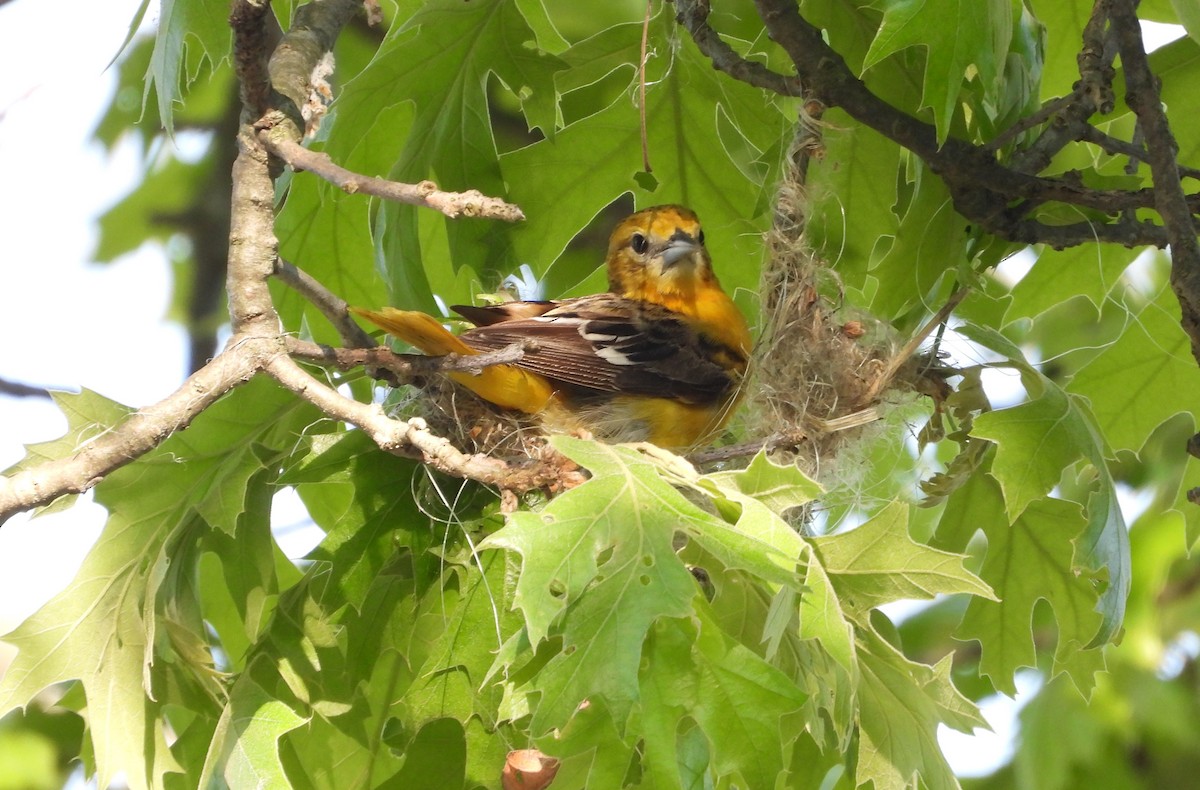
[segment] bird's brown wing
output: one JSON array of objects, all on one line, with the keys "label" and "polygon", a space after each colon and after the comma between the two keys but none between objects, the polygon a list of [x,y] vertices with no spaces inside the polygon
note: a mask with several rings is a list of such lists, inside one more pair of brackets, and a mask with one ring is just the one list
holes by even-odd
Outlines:
[{"label": "bird's brown wing", "polygon": [[[482,351],[498,349],[518,341],[531,340],[537,345],[516,365],[567,385],[601,393],[622,393],[668,398],[687,403],[711,403],[726,397],[736,383],[736,375],[715,361],[736,353],[703,337],[683,316],[661,307],[608,294],[562,301],[542,312],[528,317],[501,318],[493,312],[486,316],[494,321],[462,334],[464,342]],[[464,313],[473,322],[477,316]]]}]

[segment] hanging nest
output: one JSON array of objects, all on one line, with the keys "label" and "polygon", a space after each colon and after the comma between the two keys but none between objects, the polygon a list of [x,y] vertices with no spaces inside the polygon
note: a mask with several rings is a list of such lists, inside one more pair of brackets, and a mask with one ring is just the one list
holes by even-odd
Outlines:
[{"label": "hanging nest", "polygon": [[748,436],[765,437],[777,454],[815,475],[847,445],[884,416],[885,401],[898,392],[921,392],[940,402],[950,391],[933,355],[915,353],[926,334],[950,312],[950,304],[920,334],[906,342],[887,322],[841,307],[841,285],[836,275],[810,249],[804,238],[808,201],[805,180],[808,161],[821,156],[820,123],[813,115],[802,116],[778,194],[773,225],[766,237],[767,260],[760,286],[763,326],[752,362],[752,376],[748,390]]}]

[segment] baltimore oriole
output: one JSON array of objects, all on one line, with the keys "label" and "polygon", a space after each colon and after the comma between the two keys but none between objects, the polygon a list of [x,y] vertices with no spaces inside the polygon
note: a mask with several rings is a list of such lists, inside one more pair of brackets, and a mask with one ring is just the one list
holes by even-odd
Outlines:
[{"label": "baltimore oriole", "polygon": [[751,339],[747,321],[717,281],[697,215],[685,207],[669,205],[643,209],[620,222],[610,237],[607,260],[610,293],[558,301],[515,301],[487,307],[457,306],[452,309],[477,326],[456,337],[431,315],[392,308],[353,311],[429,355],[483,353],[523,340],[535,341],[519,362],[489,367],[479,374],[452,372],[447,375],[487,401],[503,408],[542,414],[543,421],[559,429],[582,429],[615,441],[645,441],[675,449],[693,446],[709,439],[725,425],[734,407],[750,353]]}]

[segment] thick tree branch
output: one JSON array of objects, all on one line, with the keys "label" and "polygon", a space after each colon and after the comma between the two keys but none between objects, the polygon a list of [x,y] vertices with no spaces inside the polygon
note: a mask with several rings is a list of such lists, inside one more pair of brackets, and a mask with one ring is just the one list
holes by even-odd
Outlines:
[{"label": "thick tree branch", "polygon": [[332,49],[344,25],[349,22],[362,6],[361,0],[312,0],[298,6],[295,12],[292,25],[271,55],[269,63],[271,94],[270,107],[282,116],[272,122],[271,126],[284,126],[288,137],[298,141],[303,137],[305,126],[303,111],[312,91],[312,78],[317,65]]},{"label": "thick tree branch", "polygon": [[40,465],[0,479],[0,525],[15,513],[49,503],[63,494],[87,492],[107,474],[152,450],[172,434],[187,427],[195,417],[230,390],[253,377],[269,357],[282,353],[282,348],[267,339],[242,343],[237,349],[222,354],[186,380],[182,386],[166,398],[129,416],[123,423],[85,443],[70,457]]},{"label": "thick tree branch", "polygon": [[524,215],[520,208],[497,198],[487,196],[476,190],[460,193],[440,191],[434,182],[426,180],[416,184],[402,183],[355,173],[338,165],[325,153],[310,150],[287,136],[287,128],[276,127],[260,132],[260,139],[269,151],[298,171],[309,171],[350,194],[361,193],[399,202],[434,209],[451,218],[466,217],[479,217],[513,222],[525,220]]},{"label": "thick tree branch", "polygon": [[246,120],[259,117],[267,110],[270,91],[270,82],[267,65],[270,50],[268,46],[269,32],[266,19],[270,12],[270,0],[234,0],[229,21],[234,33],[234,50],[235,68],[239,82],[243,111],[249,116]]}]

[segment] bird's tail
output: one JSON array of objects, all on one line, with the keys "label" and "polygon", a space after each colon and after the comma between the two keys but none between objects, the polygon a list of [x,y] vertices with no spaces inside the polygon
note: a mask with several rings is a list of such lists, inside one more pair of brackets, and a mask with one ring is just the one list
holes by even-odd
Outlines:
[{"label": "bird's tail", "polygon": [[475,355],[481,353],[448,331],[435,317],[416,311],[404,311],[389,306],[376,311],[354,307],[350,307],[350,311],[367,319],[390,334],[430,355],[444,355],[452,353],[463,355]]},{"label": "bird's tail", "polygon": [[[554,394],[553,388],[545,378],[509,364],[486,367],[478,374],[462,372],[447,372],[448,376],[480,397],[500,407],[531,413],[540,412],[545,408]],[[415,311],[405,311],[389,307],[376,311],[350,307],[352,312],[365,318],[394,336],[430,355],[444,355],[448,354],[475,355],[482,353],[451,333],[434,317]]]}]

